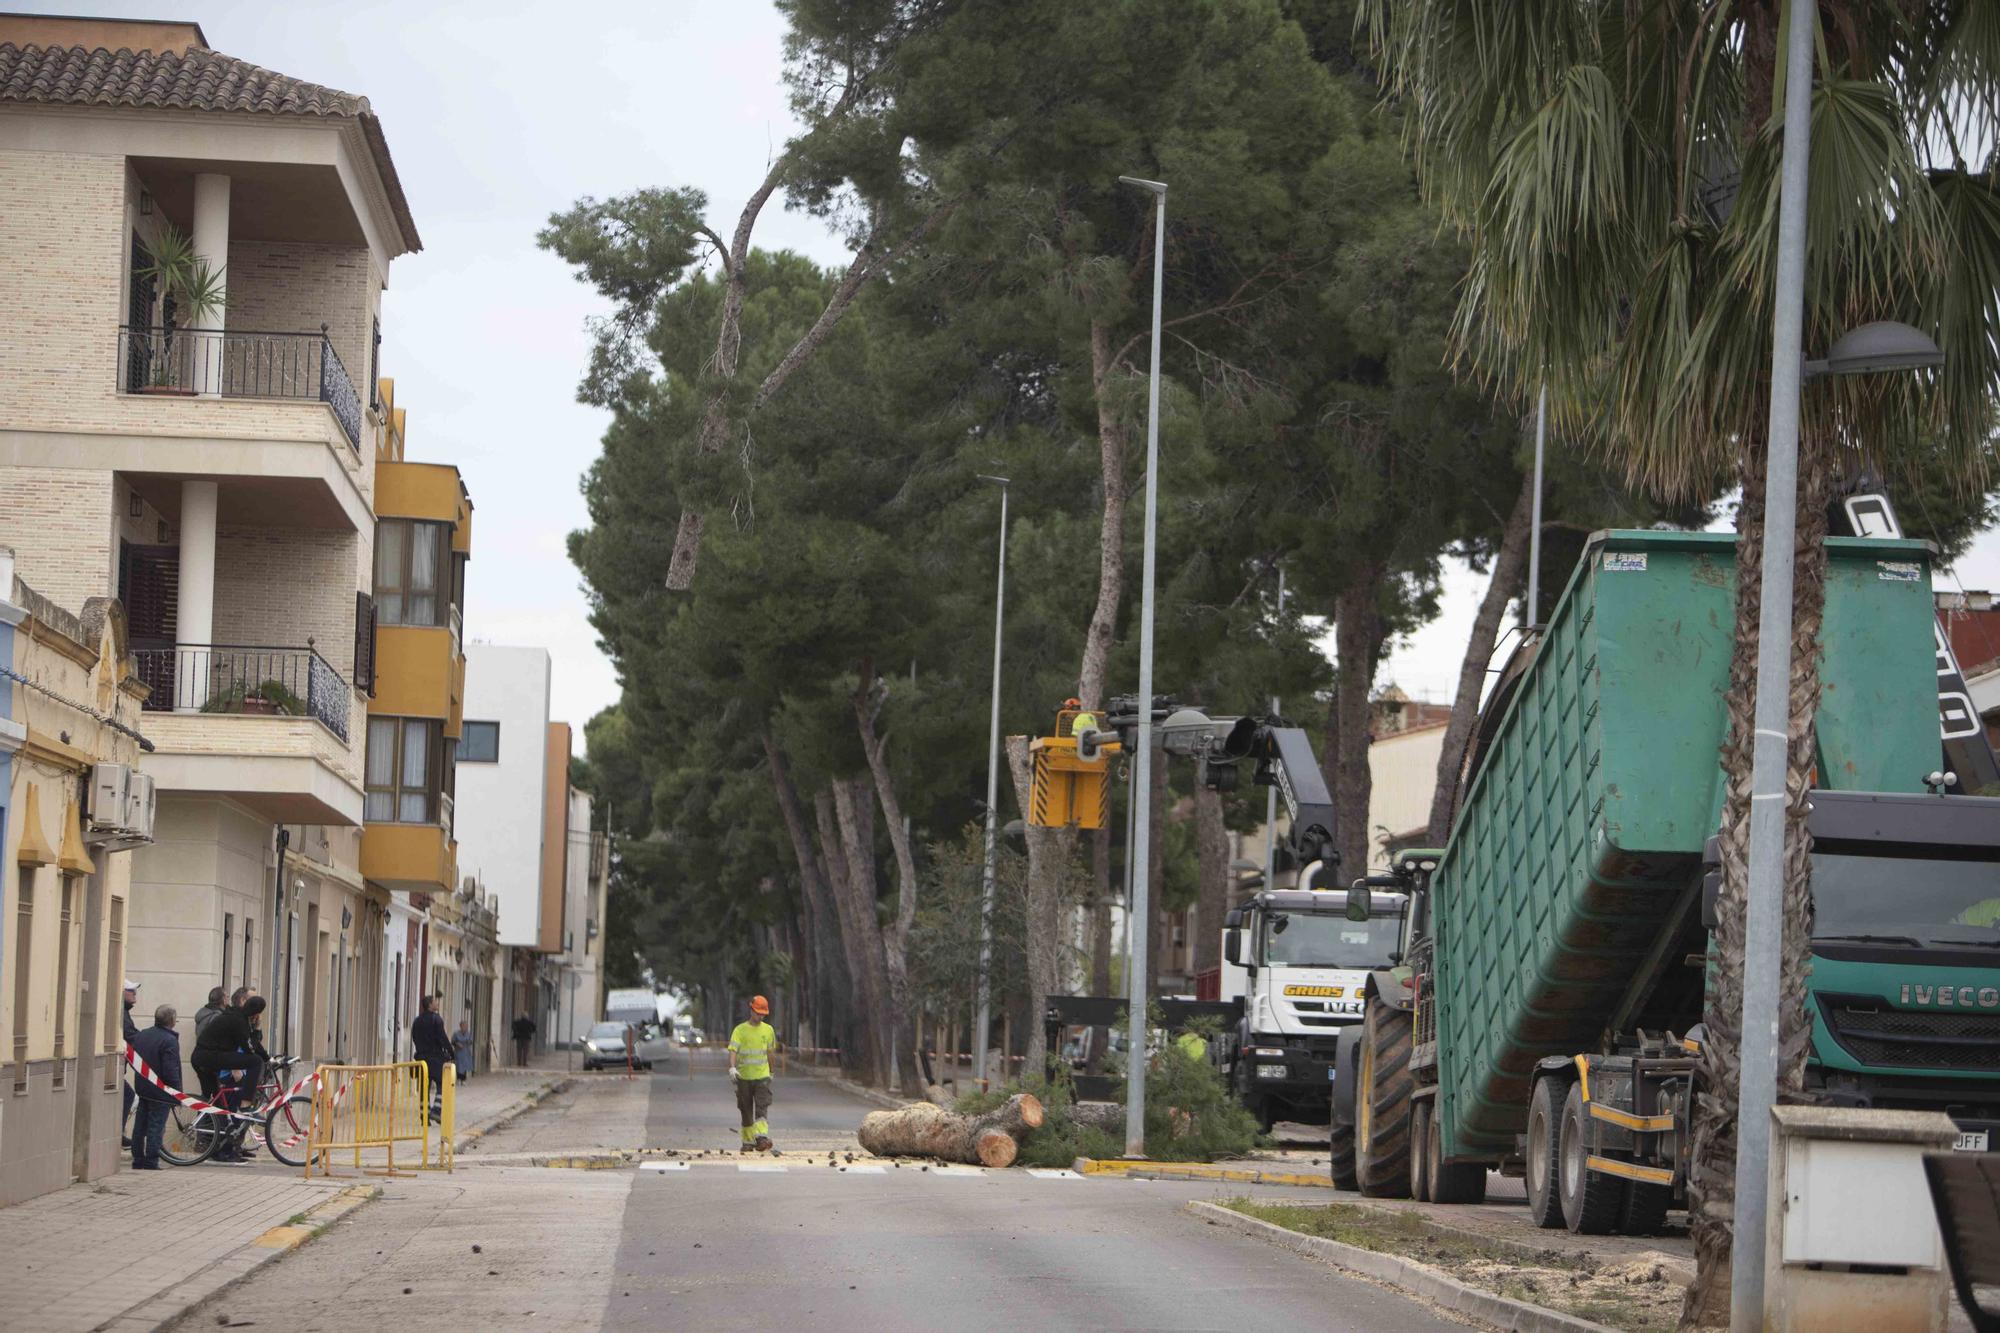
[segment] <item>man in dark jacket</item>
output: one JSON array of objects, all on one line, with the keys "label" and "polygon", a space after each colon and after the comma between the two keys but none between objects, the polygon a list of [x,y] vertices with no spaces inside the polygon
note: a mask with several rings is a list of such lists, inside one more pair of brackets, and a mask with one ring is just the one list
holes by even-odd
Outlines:
[{"label": "man in dark jacket", "polygon": [[531,1018],[523,1014],[515,1018],[512,1023],[512,1035],[514,1040],[518,1066],[527,1067],[529,1063],[529,1047],[537,1026]]},{"label": "man in dark jacket", "polygon": [[441,1094],[444,1066],[455,1059],[451,1038],[440,1015],[435,1010],[435,997],[425,994],[420,1000],[421,1012],[413,1021],[411,1032],[414,1056],[426,1066],[431,1092],[431,1116],[434,1123],[441,1118]]},{"label": "man in dark jacket", "polygon": [[[160,1170],[160,1156],[165,1125],[175,1103],[162,1089],[148,1080],[139,1079],[137,1083],[136,1112],[130,1133],[133,1169]],[[164,1084],[177,1089],[181,1087],[182,1075],[179,1038],[175,1030],[177,1012],[172,1005],[161,1005],[155,1009],[153,1026],[130,1036],[128,1043],[139,1057]]]},{"label": "man in dark jacket", "polygon": [[194,1030],[197,1037],[210,1019],[223,1010],[227,993],[222,986],[215,986],[208,992],[207,1003],[194,1015]]},{"label": "man in dark jacket", "polygon": [[[261,1079],[265,1054],[254,1024],[266,1006],[262,997],[252,995],[239,1007],[226,1008],[211,1019],[197,1038],[191,1059],[207,1099],[238,1109],[252,1109],[249,1104]],[[234,1140],[213,1156],[217,1162],[243,1161],[248,1156]],[[222,1097],[222,1075],[233,1072],[232,1097]]]}]

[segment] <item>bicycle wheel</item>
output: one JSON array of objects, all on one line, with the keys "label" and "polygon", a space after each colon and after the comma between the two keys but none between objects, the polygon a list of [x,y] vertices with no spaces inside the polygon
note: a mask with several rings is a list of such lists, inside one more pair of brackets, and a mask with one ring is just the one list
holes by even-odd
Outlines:
[{"label": "bicycle wheel", "polygon": [[218,1115],[210,1111],[195,1111],[176,1105],[171,1111],[162,1137],[161,1156],[165,1162],[179,1166],[191,1166],[203,1162],[213,1154],[223,1137]]},{"label": "bicycle wheel", "polygon": [[272,1106],[266,1117],[264,1131],[265,1142],[275,1160],[288,1166],[303,1167],[307,1157],[307,1137],[312,1115],[312,1099],[304,1095],[297,1095]]}]

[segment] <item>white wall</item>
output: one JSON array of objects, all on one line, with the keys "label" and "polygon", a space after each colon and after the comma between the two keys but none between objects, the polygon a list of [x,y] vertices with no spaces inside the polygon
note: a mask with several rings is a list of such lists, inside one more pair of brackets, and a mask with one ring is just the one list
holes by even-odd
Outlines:
[{"label": "white wall", "polygon": [[1369,816],[1368,844],[1371,851],[1371,869],[1387,864],[1380,851],[1385,837],[1400,836],[1427,825],[1436,786],[1436,772],[1443,745],[1445,727],[1441,725],[1377,738],[1368,749],[1372,783]]},{"label": "white wall", "polygon": [[538,933],[546,737],[550,705],[551,658],[544,648],[476,644],[468,645],[464,711],[465,721],[499,721],[498,763],[458,763],[455,820],[461,873],[473,875],[498,899],[498,937],[501,944],[534,946]]}]

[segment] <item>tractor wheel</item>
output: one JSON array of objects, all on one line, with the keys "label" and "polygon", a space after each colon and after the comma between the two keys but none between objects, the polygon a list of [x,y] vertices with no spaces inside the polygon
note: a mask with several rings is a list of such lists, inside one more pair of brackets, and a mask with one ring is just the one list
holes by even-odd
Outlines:
[{"label": "tractor wheel", "polygon": [[1335,1119],[1330,1128],[1329,1151],[1329,1166],[1331,1182],[1334,1188],[1351,1191],[1357,1189],[1355,1154],[1355,1133],[1353,1124]]},{"label": "tractor wheel", "polygon": [[1627,1180],[1588,1169],[1587,1162],[1590,1150],[1589,1120],[1584,1107],[1580,1083],[1571,1083],[1564,1103],[1559,1140],[1561,1206],[1567,1229],[1577,1234],[1594,1235],[1610,1234],[1623,1218],[1627,1200]]},{"label": "tractor wheel", "polygon": [[1487,1165],[1482,1162],[1447,1162],[1444,1158],[1441,1126],[1433,1108],[1425,1127],[1427,1138],[1423,1151],[1426,1180],[1423,1197],[1438,1204],[1479,1204],[1485,1201],[1487,1182]]},{"label": "tractor wheel", "polygon": [[1356,1089],[1356,1176],[1361,1193],[1371,1197],[1394,1198],[1408,1195],[1410,1183],[1411,1112],[1414,1081],[1410,1068],[1414,1016],[1370,997],[1363,1022],[1360,1072]]},{"label": "tractor wheel", "polygon": [[1429,1101],[1414,1102],[1412,1109],[1409,1160],[1410,1179],[1409,1188],[1410,1197],[1419,1202],[1429,1202],[1429,1153],[1431,1145],[1432,1105]]},{"label": "tractor wheel", "polygon": [[1564,1225],[1560,1183],[1561,1169],[1558,1149],[1561,1118],[1560,1096],[1563,1083],[1556,1078],[1540,1078],[1535,1082],[1526,1137],[1525,1180],[1530,1216],[1539,1228],[1554,1229]]}]

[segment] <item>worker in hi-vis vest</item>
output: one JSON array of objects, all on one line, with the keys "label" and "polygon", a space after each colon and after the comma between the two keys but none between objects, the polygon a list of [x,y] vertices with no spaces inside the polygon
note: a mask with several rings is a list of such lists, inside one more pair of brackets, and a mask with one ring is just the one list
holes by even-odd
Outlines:
[{"label": "worker in hi-vis vest", "polygon": [[751,1018],[733,1028],[729,1043],[729,1075],[734,1083],[741,1122],[741,1153],[770,1151],[772,1147],[767,1119],[771,1098],[771,1078],[770,1057],[777,1044],[776,1031],[768,1024],[769,1003],[763,995],[754,995],[749,1002]]},{"label": "worker in hi-vis vest", "polygon": [[1082,708],[1079,700],[1073,697],[1066,700],[1065,710],[1076,710],[1071,720],[1071,735],[1078,738],[1086,732],[1100,729],[1100,724],[1095,711]]}]

